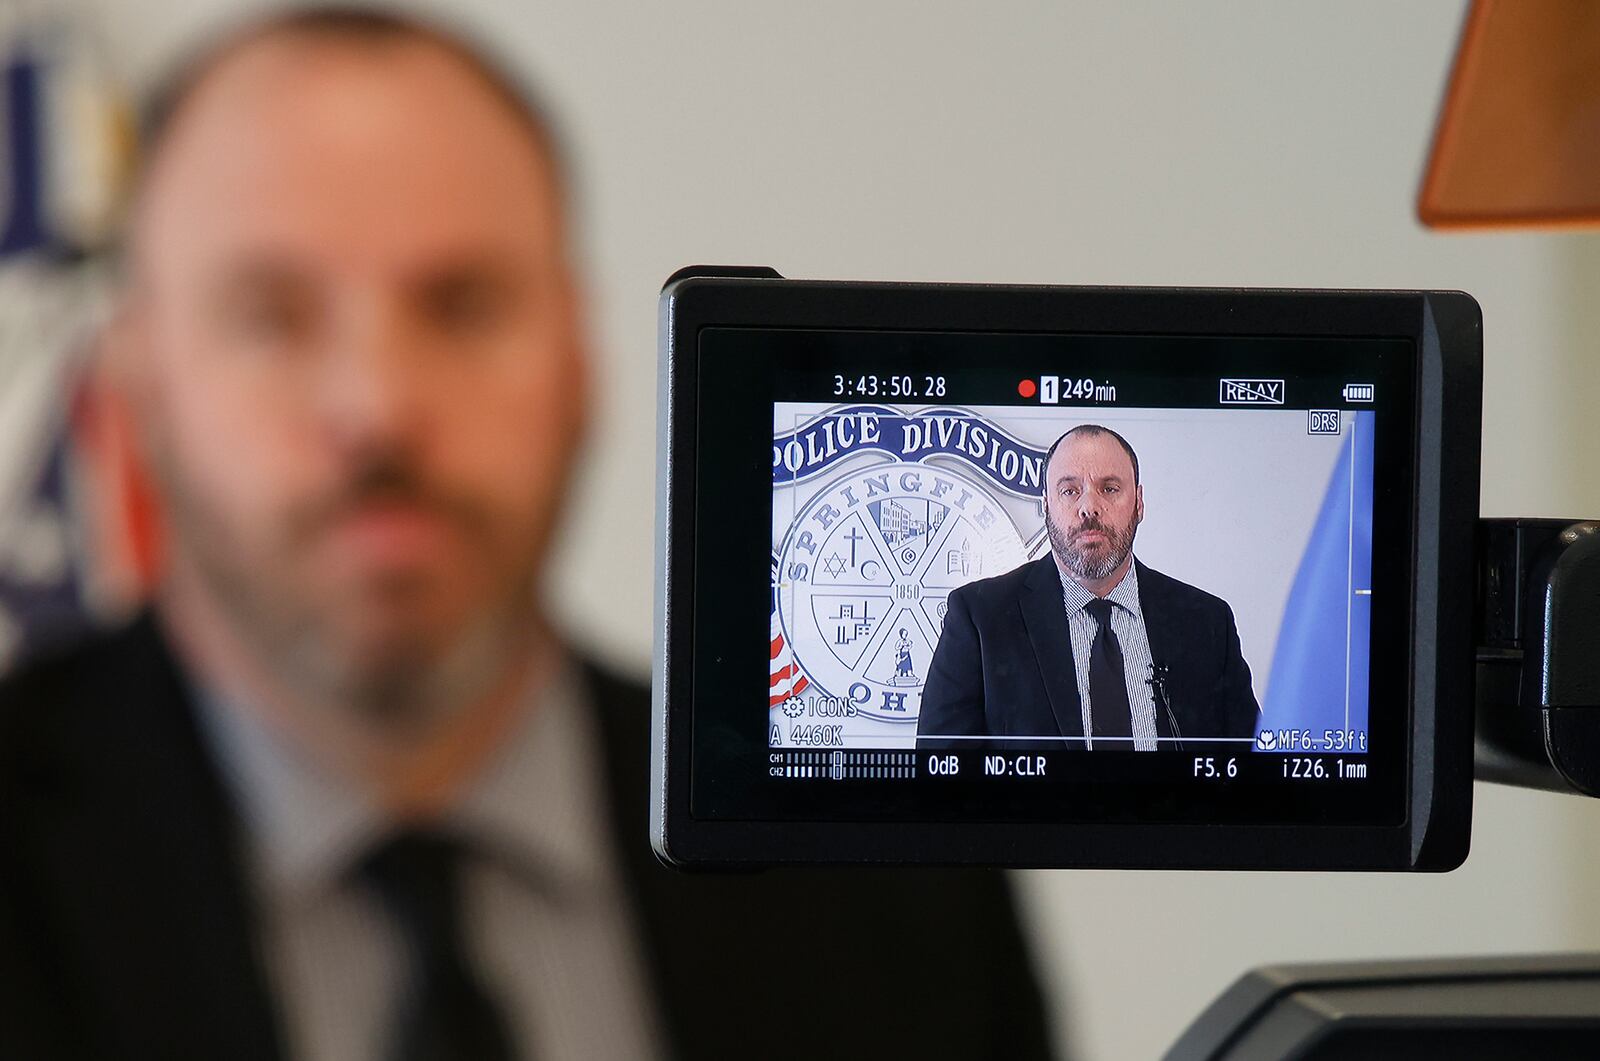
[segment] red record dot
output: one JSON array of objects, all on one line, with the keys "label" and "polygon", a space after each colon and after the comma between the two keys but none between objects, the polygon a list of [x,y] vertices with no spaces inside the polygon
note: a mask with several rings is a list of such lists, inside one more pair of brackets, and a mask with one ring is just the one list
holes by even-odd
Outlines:
[{"label": "red record dot", "polygon": [[1024,379],[1018,383],[1017,388],[1019,395],[1024,398],[1031,398],[1035,396],[1037,389],[1035,382],[1031,379]]}]

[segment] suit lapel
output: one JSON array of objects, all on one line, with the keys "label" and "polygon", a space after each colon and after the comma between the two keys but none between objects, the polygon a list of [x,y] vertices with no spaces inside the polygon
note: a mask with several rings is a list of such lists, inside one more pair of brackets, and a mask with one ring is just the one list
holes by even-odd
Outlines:
[{"label": "suit lapel", "polygon": [[1185,687],[1182,680],[1173,680],[1172,675],[1181,673],[1185,668],[1182,653],[1186,643],[1185,626],[1189,621],[1165,590],[1165,577],[1151,570],[1136,559],[1140,602],[1153,666],[1164,675],[1165,711],[1159,699],[1156,715],[1158,737],[1174,737],[1168,711],[1175,717],[1183,717],[1182,695],[1174,699],[1174,691]]},{"label": "suit lapel", "polygon": [[1173,626],[1179,619],[1166,595],[1161,592],[1161,578],[1136,559],[1140,604],[1153,664],[1158,667],[1172,667],[1174,650],[1182,643],[1181,634]]},{"label": "suit lapel", "polygon": [[60,926],[61,967],[73,970],[74,990],[90,997],[89,1011],[106,1015],[108,1027],[79,1030],[130,1057],[225,1057],[266,1061],[279,1055],[278,1029],[255,944],[253,918],[241,869],[232,814],[195,726],[187,694],[151,620],[136,624],[84,690],[99,703],[70,705],[91,725],[79,726],[73,738],[76,782],[71,793],[40,800],[39,828],[32,840],[42,915]]},{"label": "suit lapel", "polygon": [[1083,737],[1081,707],[1074,660],[1060,579],[1052,554],[1034,563],[1024,585],[1019,600],[1030,643],[1036,657],[1059,733],[1066,737]]},{"label": "suit lapel", "polygon": [[650,798],[649,704],[647,697],[593,665],[584,667],[602,740],[612,847],[627,884],[623,891],[631,903],[649,987],[658,1006],[657,1017],[665,1031],[663,1050],[670,1058],[682,1055],[682,1044],[698,1040],[719,1003],[741,991],[745,980],[735,977],[723,984],[727,995],[701,991],[702,981],[690,982],[674,968],[674,960],[694,959],[705,951],[704,941],[693,938],[697,913],[694,894],[685,895],[677,873],[662,866],[649,846],[647,812]]}]

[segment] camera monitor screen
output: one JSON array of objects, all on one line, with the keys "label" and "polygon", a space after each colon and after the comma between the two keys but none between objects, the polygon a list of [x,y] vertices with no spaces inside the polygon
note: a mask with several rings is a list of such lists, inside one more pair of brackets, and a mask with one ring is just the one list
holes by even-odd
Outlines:
[{"label": "camera monitor screen", "polygon": [[[995,850],[986,861],[1055,864],[1239,864],[1223,844],[1192,846],[1221,827],[1300,838],[1305,865],[1350,861],[1337,839],[1410,832],[1416,744],[1419,439],[1428,413],[1418,337],[1402,334],[1231,334],[1134,332],[784,326],[781,316],[757,326],[706,321],[694,333],[695,382],[694,532],[665,544],[693,551],[691,632],[681,646],[669,640],[663,687],[689,682],[687,746],[665,759],[666,774],[688,762],[687,821],[763,825],[769,846],[760,860],[970,860],[970,850]],[[1025,837],[1072,825],[1122,837],[1126,855],[1084,859],[1081,845],[1050,855]],[[923,849],[871,845],[872,826],[933,829]],[[1162,828],[1185,843],[1143,848]],[[669,492],[692,472],[674,466]]]}]

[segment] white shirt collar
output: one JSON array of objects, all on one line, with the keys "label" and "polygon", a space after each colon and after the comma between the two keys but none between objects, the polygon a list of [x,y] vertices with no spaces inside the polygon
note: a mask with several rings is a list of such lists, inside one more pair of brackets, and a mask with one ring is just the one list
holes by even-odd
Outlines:
[{"label": "white shirt collar", "polygon": [[[1142,616],[1139,600],[1137,570],[1137,562],[1131,562],[1123,577],[1105,598],[1136,616]],[[1065,605],[1069,617],[1085,608],[1097,595],[1080,585],[1057,563],[1056,567],[1062,584]]]},{"label": "white shirt collar", "polygon": [[[540,675],[525,694],[528,701],[504,742],[439,825],[463,837],[476,852],[512,870],[535,887],[580,895],[605,879],[606,824],[594,733],[576,667],[563,655],[553,666],[535,669]],[[269,902],[292,902],[341,883],[364,854],[394,827],[378,805],[348,781],[332,774],[264,722],[246,706],[202,694],[199,709],[202,728],[239,805],[258,879]]]}]

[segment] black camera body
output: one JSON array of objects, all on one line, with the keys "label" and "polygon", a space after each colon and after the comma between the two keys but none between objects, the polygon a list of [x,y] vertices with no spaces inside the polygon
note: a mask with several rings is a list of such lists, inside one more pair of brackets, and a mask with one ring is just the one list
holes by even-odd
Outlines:
[{"label": "black camera body", "polygon": [[814,863],[902,863],[1069,867],[1450,870],[1466,857],[1471,812],[1476,599],[1482,324],[1477,303],[1459,292],[1030,287],[789,281],[766,269],[682,270],[663,289],[652,840],[660,857],[685,868]]},{"label": "black camera body", "polygon": [[1600,797],[1600,522],[1579,520],[1517,518],[1480,520],[1478,541],[1477,686],[1477,776],[1481,779]]}]

